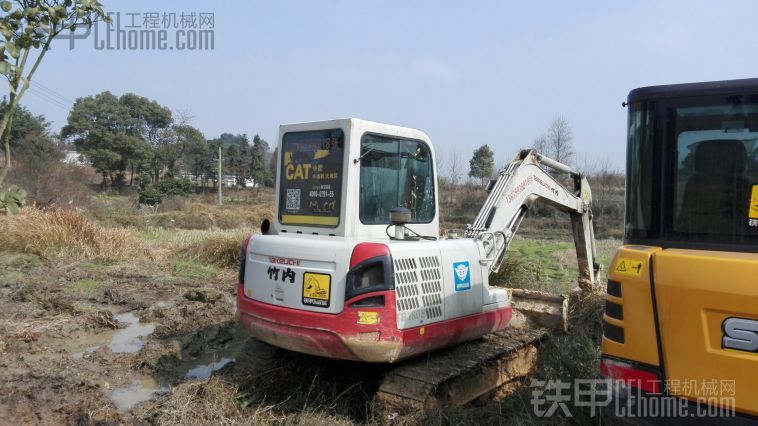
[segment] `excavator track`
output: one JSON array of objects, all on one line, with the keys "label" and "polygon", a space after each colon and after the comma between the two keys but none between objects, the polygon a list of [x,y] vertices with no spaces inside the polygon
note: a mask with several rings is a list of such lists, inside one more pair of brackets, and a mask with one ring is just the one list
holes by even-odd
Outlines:
[{"label": "excavator track", "polygon": [[510,328],[503,331],[489,334],[480,339],[419,357],[401,364],[387,373],[374,399],[385,413],[404,415],[411,413],[427,412],[445,407],[449,408],[463,405],[518,379],[530,374],[536,362],[538,345],[548,332],[543,330]]}]

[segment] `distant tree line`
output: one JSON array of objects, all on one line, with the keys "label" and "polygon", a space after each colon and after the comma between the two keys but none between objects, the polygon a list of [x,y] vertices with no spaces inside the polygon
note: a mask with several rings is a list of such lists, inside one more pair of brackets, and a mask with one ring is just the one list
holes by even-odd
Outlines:
[{"label": "distant tree line", "polygon": [[[222,159],[222,174],[235,176],[238,186],[244,186],[247,180],[252,179],[257,184],[264,186],[273,186],[273,176],[268,166],[269,144],[258,135],[254,136],[251,144],[246,134],[236,135],[224,133],[218,138],[208,141],[212,157],[217,161],[219,148],[221,145]],[[199,167],[191,172],[197,176],[208,176],[215,179],[217,164],[211,164],[209,168],[203,163],[203,167]]]},{"label": "distant tree line", "polygon": [[130,93],[118,97],[107,91],[100,94],[76,99],[60,137],[74,145],[78,153],[84,155],[103,179],[103,184],[118,187],[138,183],[142,188],[146,183],[145,179],[135,182],[138,176],[148,176],[153,185],[158,185],[161,180],[167,178],[175,179],[183,173],[190,174],[202,185],[218,180],[218,149],[221,145],[222,174],[236,176],[238,186],[244,186],[247,180],[252,179],[259,185],[272,186],[273,178],[267,163],[269,144],[256,134],[251,144],[246,135],[222,134],[219,138],[207,140],[201,131],[191,125],[192,117],[181,112],[176,118],[170,109],[153,100]]},{"label": "distant tree line", "polygon": [[[544,133],[539,134],[532,142],[531,147],[540,153],[559,162],[569,165],[588,178],[593,194],[593,212],[595,220],[596,232],[605,237],[620,237],[623,228],[624,190],[624,171],[614,169],[608,161],[595,159],[576,154],[573,142],[573,135],[568,121],[565,117],[556,116]],[[494,178],[508,163],[495,163],[495,152],[487,143],[474,149],[468,162],[468,180],[466,180],[465,160],[462,154],[454,150],[438,156],[437,163],[439,174],[441,213],[444,226],[463,227],[474,220],[487,195],[483,188],[489,180]],[[554,223],[560,216],[554,208],[539,201],[529,211],[529,218],[552,218]],[[565,177],[561,174],[554,177],[570,187],[571,182],[564,182]],[[510,156],[516,151],[504,153]]]}]

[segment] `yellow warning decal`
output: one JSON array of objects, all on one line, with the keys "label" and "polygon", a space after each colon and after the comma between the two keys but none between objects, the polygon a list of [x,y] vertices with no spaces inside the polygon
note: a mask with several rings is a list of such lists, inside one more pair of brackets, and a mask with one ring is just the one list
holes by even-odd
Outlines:
[{"label": "yellow warning decal", "polygon": [[644,261],[635,259],[625,258],[619,258],[613,271],[616,274],[634,277],[641,277],[644,269]]},{"label": "yellow warning decal", "polygon": [[328,308],[330,303],[330,292],[331,276],[328,274],[305,272],[303,276],[303,284],[302,301],[303,305],[315,306],[317,307]]},{"label": "yellow warning decal", "polygon": [[380,320],[378,312],[366,312],[358,311],[358,319],[357,323],[359,324],[372,325],[379,324]]},{"label": "yellow warning decal", "polygon": [[750,203],[748,217],[751,219],[758,219],[758,185],[753,185],[752,188],[751,198]]}]

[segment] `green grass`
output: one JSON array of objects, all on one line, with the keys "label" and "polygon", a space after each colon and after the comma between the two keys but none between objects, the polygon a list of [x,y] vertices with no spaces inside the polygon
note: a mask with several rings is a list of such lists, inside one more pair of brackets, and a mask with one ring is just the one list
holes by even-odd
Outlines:
[{"label": "green grass", "polygon": [[[578,268],[576,260],[575,249],[573,242],[568,240],[549,240],[517,238],[511,243],[501,272],[493,280],[493,284],[513,288],[523,288],[560,293],[567,293],[577,285]],[[596,242],[597,260],[606,271],[617,247],[622,243],[618,240],[600,240]]]},{"label": "green grass", "polygon": [[519,239],[514,240],[509,250],[514,257],[523,259],[527,263],[535,265],[541,276],[544,281],[552,283],[572,281],[577,274],[577,268],[575,264],[568,264],[566,257],[570,257],[570,251],[574,251],[574,245],[568,242],[558,241],[534,240]]},{"label": "green grass", "polygon": [[209,279],[217,275],[217,270],[215,267],[190,260],[180,260],[173,265],[172,270],[173,275],[180,278],[199,280]]},{"label": "green grass", "polygon": [[94,293],[102,287],[104,283],[89,279],[85,279],[72,283],[70,287],[73,291],[78,293],[90,295]]}]

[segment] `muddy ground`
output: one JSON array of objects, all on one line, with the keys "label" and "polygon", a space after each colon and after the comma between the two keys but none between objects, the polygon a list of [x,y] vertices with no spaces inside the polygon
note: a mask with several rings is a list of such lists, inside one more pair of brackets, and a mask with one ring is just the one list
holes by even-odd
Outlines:
[{"label": "muddy ground", "polygon": [[382,368],[334,362],[274,349],[244,336],[234,322],[235,270],[192,270],[198,266],[151,261],[47,260],[28,254],[0,254],[0,424],[72,424],[263,423],[360,423],[370,421],[371,398],[382,375]]},{"label": "muddy ground", "polygon": [[[455,411],[432,413],[424,418],[399,419],[377,409],[371,401],[388,367],[322,359],[273,348],[243,335],[235,321],[236,271],[163,255],[120,261],[58,257],[47,259],[29,254],[0,254],[0,424],[330,424],[499,424],[532,420],[528,395],[503,399],[490,395]],[[596,341],[585,345],[591,353],[586,359],[595,359]]]}]

